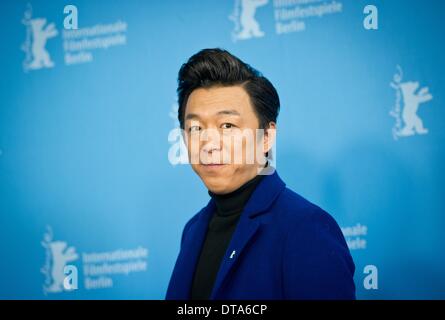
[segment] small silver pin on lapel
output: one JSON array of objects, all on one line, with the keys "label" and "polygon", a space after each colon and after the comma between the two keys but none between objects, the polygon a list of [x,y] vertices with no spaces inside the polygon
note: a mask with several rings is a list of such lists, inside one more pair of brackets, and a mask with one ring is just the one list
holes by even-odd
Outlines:
[{"label": "small silver pin on lapel", "polygon": [[233,250],[233,251],[230,256],[230,259],[234,259],[233,258],[236,253],[236,250]]}]

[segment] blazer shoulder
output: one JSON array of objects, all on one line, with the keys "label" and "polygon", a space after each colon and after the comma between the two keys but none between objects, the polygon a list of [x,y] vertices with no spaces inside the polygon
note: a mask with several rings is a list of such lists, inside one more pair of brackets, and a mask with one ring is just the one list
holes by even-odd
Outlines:
[{"label": "blazer shoulder", "polygon": [[340,227],[332,215],[317,205],[311,202],[295,192],[287,188],[285,188],[278,199],[276,206],[280,211],[279,218],[287,231],[288,232],[300,230],[300,235],[305,235],[309,238],[314,237],[318,238],[325,237],[332,239],[342,250],[346,249],[348,251],[346,242]]},{"label": "blazer shoulder", "polygon": [[283,215],[287,222],[291,222],[298,223],[308,219],[313,215],[330,215],[324,210],[317,205],[313,203],[297,193],[286,187],[280,195],[277,200],[275,207],[282,211]]}]

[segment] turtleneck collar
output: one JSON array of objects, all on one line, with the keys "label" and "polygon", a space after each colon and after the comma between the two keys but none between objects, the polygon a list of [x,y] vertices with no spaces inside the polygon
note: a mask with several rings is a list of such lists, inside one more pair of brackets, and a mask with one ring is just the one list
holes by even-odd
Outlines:
[{"label": "turtleneck collar", "polygon": [[234,191],[226,194],[216,194],[208,190],[209,195],[214,199],[216,207],[217,215],[222,216],[228,216],[233,215],[237,213],[241,213],[250,197],[263,177],[263,175],[257,175]]}]

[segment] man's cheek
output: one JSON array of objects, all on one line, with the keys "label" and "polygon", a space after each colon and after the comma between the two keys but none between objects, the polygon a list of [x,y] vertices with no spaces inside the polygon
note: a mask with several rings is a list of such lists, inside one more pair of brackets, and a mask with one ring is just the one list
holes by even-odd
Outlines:
[{"label": "man's cheek", "polygon": [[238,163],[234,160],[238,157],[236,156],[239,152],[238,147],[237,149],[234,143],[232,143],[228,142],[224,144],[223,153],[223,163],[228,164],[235,164]]}]

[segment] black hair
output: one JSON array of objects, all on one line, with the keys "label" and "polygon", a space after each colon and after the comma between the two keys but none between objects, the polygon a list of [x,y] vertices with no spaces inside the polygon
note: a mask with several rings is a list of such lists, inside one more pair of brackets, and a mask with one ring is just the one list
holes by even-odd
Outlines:
[{"label": "black hair", "polygon": [[227,51],[219,48],[212,49],[204,49],[190,57],[188,61],[181,66],[178,75],[178,86],[177,90],[179,107],[178,112],[178,118],[181,128],[184,129],[184,122],[185,110],[188,98],[195,89],[202,88],[208,88],[216,86],[227,86],[240,85],[245,89],[249,97],[259,121],[260,128],[264,129],[268,128],[269,121],[276,122],[280,107],[280,103],[278,94],[271,82],[255,69]]}]

